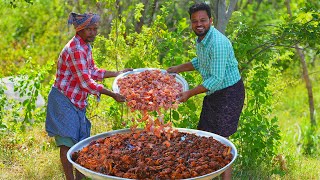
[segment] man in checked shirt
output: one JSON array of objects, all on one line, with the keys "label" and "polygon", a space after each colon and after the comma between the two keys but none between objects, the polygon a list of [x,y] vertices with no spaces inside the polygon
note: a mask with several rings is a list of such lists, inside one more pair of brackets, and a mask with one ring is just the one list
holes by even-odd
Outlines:
[{"label": "man in checked shirt", "polygon": [[92,55],[92,49],[90,43],[93,42],[97,34],[98,24],[100,18],[99,15],[90,13],[82,14],[70,13],[68,23],[74,25],[76,32],[75,36],[65,45],[59,56],[57,65],[56,78],[53,86],[49,94],[48,99],[46,122],[46,130],[49,136],[54,137],[57,145],[60,149],[60,158],[66,178],[67,180],[80,179],[84,177],[78,170],[74,177],[72,165],[67,159],[67,151],[76,143],[90,136],[91,122],[86,118],[87,94],[92,94],[97,96],[97,99],[102,94],[104,94],[111,97],[118,102],[125,102],[125,97],[117,93],[115,93],[105,88],[102,84],[99,84],[94,80],[101,81],[105,78],[115,77],[121,73],[132,70],[133,69],[125,69],[122,71],[115,72],[97,68],[95,65]]},{"label": "man in checked shirt", "polygon": [[[191,97],[201,93],[206,93],[203,103],[198,129],[215,133],[227,138],[236,132],[237,130],[239,119],[244,104],[245,92],[244,85],[239,72],[237,59],[235,57],[232,45],[226,37],[211,25],[213,21],[211,15],[210,7],[204,3],[197,3],[189,8],[189,12],[192,29],[197,36],[196,45],[196,50],[197,56],[187,63],[167,68],[168,73],[177,73],[196,70],[201,74],[203,80],[202,84],[188,91],[181,93],[179,101],[184,102],[188,100]],[[222,175],[222,179],[231,179],[232,168],[230,166]]]}]

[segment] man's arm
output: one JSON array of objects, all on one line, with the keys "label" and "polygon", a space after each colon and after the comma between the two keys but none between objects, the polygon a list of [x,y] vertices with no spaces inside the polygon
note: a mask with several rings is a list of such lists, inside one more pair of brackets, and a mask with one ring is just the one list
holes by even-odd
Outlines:
[{"label": "man's arm", "polygon": [[191,71],[195,70],[195,69],[191,62],[189,62],[187,63],[182,64],[175,66],[169,67],[167,70],[167,72],[172,73],[178,73],[187,71]]},{"label": "man's arm", "polygon": [[121,74],[126,72],[134,70],[131,68],[127,68],[125,69],[124,69],[120,71],[106,71],[104,75],[104,78],[115,77]]},{"label": "man's arm", "polygon": [[118,93],[114,93],[114,92],[109,90],[105,88],[102,88],[100,91],[100,93],[111,97],[118,102],[123,102],[125,101],[125,97],[121,95]]},{"label": "man's arm", "polygon": [[119,73],[118,71],[106,71],[104,75],[104,78],[115,77],[120,74]]},{"label": "man's arm", "polygon": [[181,102],[184,102],[188,100],[189,98],[198,94],[200,94],[208,91],[208,89],[207,89],[202,85],[200,85],[192,89],[181,93],[179,99],[177,99]]}]

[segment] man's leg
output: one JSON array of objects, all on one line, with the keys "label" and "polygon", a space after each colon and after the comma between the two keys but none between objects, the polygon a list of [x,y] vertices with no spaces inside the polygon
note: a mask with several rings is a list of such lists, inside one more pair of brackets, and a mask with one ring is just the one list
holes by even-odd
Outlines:
[{"label": "man's leg", "polygon": [[70,148],[71,147],[64,146],[66,145],[62,145],[58,147],[60,147],[60,158],[63,168],[65,175],[67,180],[74,180],[73,168],[72,164],[68,161],[67,157],[67,153]]},{"label": "man's leg", "polygon": [[81,179],[86,178],[81,172],[76,169],[76,180],[83,180]]},{"label": "man's leg", "polygon": [[232,166],[231,166],[223,172],[222,175],[221,174],[223,180],[231,180],[232,178]]},{"label": "man's leg", "polygon": [[[222,178],[222,180],[231,180],[232,178],[232,165],[224,171],[221,176]],[[229,137],[226,137],[224,138],[229,139]]]}]

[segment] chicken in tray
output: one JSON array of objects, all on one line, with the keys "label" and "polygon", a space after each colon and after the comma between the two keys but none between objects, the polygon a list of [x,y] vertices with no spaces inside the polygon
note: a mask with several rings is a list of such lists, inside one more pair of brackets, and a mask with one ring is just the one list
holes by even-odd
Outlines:
[{"label": "chicken in tray", "polygon": [[[175,75],[170,74],[162,71],[158,69],[153,69],[151,70],[147,70],[137,73],[129,74],[117,80],[117,84],[119,88],[119,93],[126,97],[127,105],[131,111],[138,111],[142,113],[142,118],[136,121],[145,123],[145,129],[150,132],[152,132],[159,137],[162,132],[172,131],[172,125],[170,122],[165,124],[163,118],[164,116],[161,110],[167,110],[171,108],[173,109],[177,109],[179,103],[177,99],[179,94],[183,91],[183,87],[181,83],[176,80]],[[149,112],[153,112],[151,111],[156,111],[158,115],[155,120]],[[135,124],[130,127],[134,130],[138,126]],[[135,120],[132,121],[135,123]]]},{"label": "chicken in tray", "polygon": [[189,133],[174,131],[170,140],[167,139],[166,134],[162,133],[159,138],[147,131],[135,131],[106,137],[95,140],[81,150],[72,154],[72,158],[75,162],[88,169],[103,174],[125,178],[134,179],[186,179],[206,175],[214,172],[224,167],[230,163],[234,157],[231,153],[231,147],[224,144],[211,137],[200,136]]}]

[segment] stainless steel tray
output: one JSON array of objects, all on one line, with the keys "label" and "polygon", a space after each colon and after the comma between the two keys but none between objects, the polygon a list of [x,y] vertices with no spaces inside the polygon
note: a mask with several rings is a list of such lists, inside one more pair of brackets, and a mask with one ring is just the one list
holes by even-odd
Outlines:
[{"label": "stainless steel tray", "polygon": [[[127,178],[124,178],[107,175],[96,172],[83,167],[78,164],[71,159],[73,153],[78,151],[90,144],[90,142],[106,137],[111,136],[117,134],[121,134],[125,133],[130,132],[130,129],[120,129],[122,130],[117,130],[103,133],[87,138],[79,142],[72,147],[71,147],[67,153],[67,158],[69,162],[73,164],[73,166],[87,177],[88,177],[95,180],[105,180],[109,179],[116,180],[123,180]],[[210,180],[224,172],[227,168],[231,166],[235,160],[237,156],[237,150],[233,143],[227,139],[223,137],[213,133],[198,130],[182,128],[175,128],[180,132],[192,133],[200,136],[211,137],[232,148],[231,153],[233,156],[233,158],[229,164],[228,164],[224,167],[214,172],[201,176],[193,178],[189,178],[189,180]]]},{"label": "stainless steel tray", "polygon": [[[116,77],[113,82],[112,88],[114,92],[119,93],[120,91],[120,90],[117,84],[118,79],[122,78],[130,74],[135,74],[148,70],[159,70],[164,73],[168,72],[167,71],[162,69],[152,68],[141,68],[137,69],[132,70],[134,71],[129,71],[121,74]],[[181,76],[179,74],[173,73],[169,73],[175,75],[175,78],[177,82],[181,83],[183,87],[183,91],[187,91],[189,88],[187,81]]]}]

